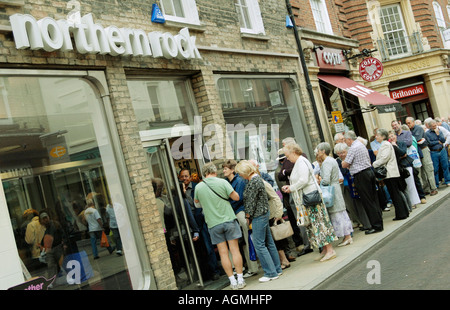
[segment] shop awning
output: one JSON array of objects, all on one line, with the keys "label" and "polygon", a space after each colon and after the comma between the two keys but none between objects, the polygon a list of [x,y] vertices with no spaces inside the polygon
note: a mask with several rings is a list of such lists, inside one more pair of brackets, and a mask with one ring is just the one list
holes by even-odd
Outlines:
[{"label": "shop awning", "polygon": [[321,80],[339,88],[345,91],[369,102],[372,106],[377,108],[380,113],[388,113],[400,111],[402,108],[401,103],[389,97],[375,91],[371,89],[348,78],[341,76],[327,75],[323,75],[319,74],[318,77]]}]

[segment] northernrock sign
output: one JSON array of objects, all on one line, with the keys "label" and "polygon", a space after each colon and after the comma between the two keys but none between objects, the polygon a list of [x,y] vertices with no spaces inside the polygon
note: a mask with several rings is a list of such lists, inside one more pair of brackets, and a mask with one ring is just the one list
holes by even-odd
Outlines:
[{"label": "northernrock sign", "polygon": [[94,23],[92,14],[84,15],[78,24],[65,20],[57,20],[47,17],[37,20],[32,15],[16,14],[9,17],[17,50],[29,48],[33,50],[43,49],[48,52],[59,51],[65,52],[74,50],[71,35],[73,35],[76,50],[82,54],[96,54],[116,56],[144,56],[157,58],[162,57],[169,59],[175,58],[183,60],[202,58],[195,44],[196,36],[190,36],[188,28],[182,28],[176,36],[166,32],[146,32],[140,29],[122,28],[111,26],[104,28],[101,24]]}]

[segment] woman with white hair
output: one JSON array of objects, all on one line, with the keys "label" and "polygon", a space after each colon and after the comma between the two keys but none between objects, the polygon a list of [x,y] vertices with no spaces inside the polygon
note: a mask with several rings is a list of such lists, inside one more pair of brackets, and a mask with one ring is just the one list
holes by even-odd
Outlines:
[{"label": "woman with white hair", "polygon": [[344,246],[352,244],[353,242],[351,235],[353,231],[352,223],[347,213],[344,199],[339,182],[339,166],[335,159],[329,156],[331,152],[331,148],[330,144],[326,142],[322,142],[317,147],[317,153],[316,158],[320,166],[320,175],[321,179],[320,184],[322,186],[332,186],[334,189],[334,205],[326,209],[330,217],[335,233],[338,238],[343,237],[342,242],[337,246]]},{"label": "woman with white hair", "polygon": [[[323,262],[332,259],[336,257],[336,253],[331,243],[337,239],[327,211],[323,202],[313,206],[308,206],[307,208],[309,217],[311,224],[306,227],[307,235],[311,245],[317,248],[323,248],[320,260]],[[290,185],[283,186],[282,191],[286,193],[292,193],[297,192],[299,197],[312,192],[318,189],[318,185],[314,176],[311,163],[305,158],[301,156],[303,152],[299,145],[291,142],[284,147],[284,152],[288,160],[295,164],[290,177]],[[301,203],[297,199],[296,203]]]}]

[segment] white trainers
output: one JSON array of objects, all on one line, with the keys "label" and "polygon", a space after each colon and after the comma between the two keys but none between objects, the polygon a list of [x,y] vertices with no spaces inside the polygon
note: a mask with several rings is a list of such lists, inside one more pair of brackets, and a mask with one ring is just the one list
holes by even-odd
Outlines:
[{"label": "white trainers", "polygon": [[238,282],[237,287],[238,289],[242,289],[246,286],[246,282],[244,281],[242,282]]},{"label": "white trainers", "polygon": [[268,282],[272,280],[275,280],[279,278],[279,276],[273,277],[268,277],[264,276],[260,278],[259,277],[259,282]]}]

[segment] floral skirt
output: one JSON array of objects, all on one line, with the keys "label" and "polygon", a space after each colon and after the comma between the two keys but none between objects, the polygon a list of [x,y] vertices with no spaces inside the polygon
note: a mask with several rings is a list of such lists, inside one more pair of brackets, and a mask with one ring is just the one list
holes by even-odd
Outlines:
[{"label": "floral skirt", "polygon": [[312,246],[316,248],[324,247],[325,245],[329,244],[339,239],[335,236],[335,232],[326,208],[322,203],[313,207],[306,207],[308,211],[308,215],[311,222],[311,224],[306,227],[308,238]]}]

